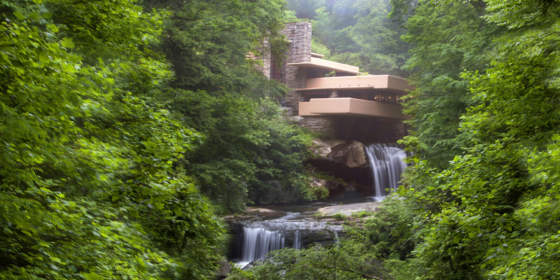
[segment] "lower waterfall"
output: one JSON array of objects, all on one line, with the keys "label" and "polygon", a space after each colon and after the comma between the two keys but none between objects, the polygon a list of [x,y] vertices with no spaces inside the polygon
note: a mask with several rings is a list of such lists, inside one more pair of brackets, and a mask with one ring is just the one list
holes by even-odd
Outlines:
[{"label": "lower waterfall", "polygon": [[298,230],[297,229],[294,233],[294,237],[293,246],[294,249],[301,249],[302,247],[301,232]]},{"label": "lower waterfall", "polygon": [[241,258],[236,260],[236,267],[243,268],[255,261],[263,259],[272,251],[288,247],[299,249],[304,248],[304,237],[308,237],[310,233],[322,231],[329,235],[333,234],[336,236],[338,231],[342,231],[342,226],[338,225],[330,225],[323,221],[317,221],[310,218],[301,216],[301,213],[288,212],[285,216],[276,219],[260,221],[248,222],[243,225],[243,234],[241,250]]},{"label": "lower waterfall", "polygon": [[244,237],[243,242],[242,261],[240,262],[240,266],[244,266],[256,260],[264,258],[270,251],[276,250],[284,248],[285,243],[285,239],[283,234],[277,231],[273,231],[267,230],[263,228],[257,228],[245,227],[243,230]]},{"label": "lower waterfall", "polygon": [[398,186],[402,173],[406,167],[405,159],[406,155],[405,151],[397,147],[381,144],[373,144],[366,147],[366,153],[369,161],[373,179],[373,183],[374,199],[377,201],[382,201],[387,194],[385,190],[387,188],[395,190]]}]

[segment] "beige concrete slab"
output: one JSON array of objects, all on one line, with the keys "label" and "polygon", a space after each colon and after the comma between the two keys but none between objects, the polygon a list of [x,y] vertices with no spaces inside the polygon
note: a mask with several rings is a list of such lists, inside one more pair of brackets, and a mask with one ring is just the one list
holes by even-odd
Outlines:
[{"label": "beige concrete slab", "polygon": [[359,74],[359,67],[351,65],[335,62],[312,56],[310,61],[308,62],[288,63],[288,65],[295,66],[324,69],[332,71],[340,72],[355,75]]},{"label": "beige concrete slab", "polygon": [[334,90],[349,90],[372,89],[378,89],[391,90],[405,93],[412,88],[404,78],[390,75],[366,75],[364,76],[350,76],[332,77],[314,78],[306,80],[306,88],[295,89],[299,91]]},{"label": "beige concrete slab", "polygon": [[299,102],[299,116],[306,116],[337,115],[356,115],[397,119],[403,119],[404,117],[401,111],[401,106],[397,104],[387,104],[374,101],[352,98],[313,98],[306,102]]},{"label": "beige concrete slab", "polygon": [[323,54],[315,53],[311,52],[311,56],[314,57],[319,58],[323,58],[324,56]]}]

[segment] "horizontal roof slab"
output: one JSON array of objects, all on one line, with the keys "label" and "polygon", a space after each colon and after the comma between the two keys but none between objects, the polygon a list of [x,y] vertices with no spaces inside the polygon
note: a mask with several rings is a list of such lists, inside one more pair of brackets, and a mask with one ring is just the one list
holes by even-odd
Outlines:
[{"label": "horizontal roof slab", "polygon": [[389,75],[366,75],[364,76],[351,76],[329,77],[308,79],[306,82],[306,88],[295,89],[299,91],[335,90],[349,90],[372,89],[378,89],[389,90],[404,93],[413,88],[408,84],[407,80],[400,77]]},{"label": "horizontal roof slab", "polygon": [[313,116],[346,115],[366,116],[387,118],[394,119],[402,119],[404,118],[401,111],[401,106],[397,104],[387,104],[374,101],[352,98],[316,98],[306,102],[299,102],[299,116]]},{"label": "horizontal roof slab", "polygon": [[359,74],[359,67],[351,65],[335,62],[312,56],[310,61],[308,62],[288,63],[288,65],[304,67],[313,68],[317,68],[322,69],[344,73],[355,75]]},{"label": "horizontal roof slab", "polygon": [[323,58],[324,56],[324,55],[317,53],[315,53],[311,52],[311,56],[314,57],[319,58]]}]

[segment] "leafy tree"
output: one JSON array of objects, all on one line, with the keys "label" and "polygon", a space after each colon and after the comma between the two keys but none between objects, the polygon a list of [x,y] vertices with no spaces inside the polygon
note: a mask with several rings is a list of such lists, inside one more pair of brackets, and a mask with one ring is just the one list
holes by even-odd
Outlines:
[{"label": "leafy tree", "polygon": [[402,68],[408,56],[407,51],[408,46],[400,38],[404,32],[401,21],[388,17],[392,9],[389,1],[383,0],[369,1],[359,0],[354,3],[356,11],[355,17],[357,21],[350,31],[352,38],[360,47],[360,54],[358,64],[364,70],[374,74],[385,74],[408,75]]},{"label": "leafy tree", "polygon": [[558,212],[552,209],[558,204],[557,170],[550,165],[557,161],[558,121],[558,52],[559,35],[555,31],[559,25],[558,4],[545,1],[492,1],[488,0],[484,19],[489,23],[506,29],[501,36],[493,38],[496,48],[491,53],[493,58],[484,73],[474,71],[463,74],[473,95],[473,104],[462,117],[459,136],[467,140],[459,144],[465,151],[463,155],[456,156],[445,170],[439,171],[423,169],[416,168],[410,182],[414,185],[418,178],[425,178],[408,193],[421,205],[425,205],[422,201],[438,202],[437,191],[448,196],[426,212],[428,228],[423,235],[424,241],[415,251],[425,269],[424,279],[558,279],[560,276],[555,268],[559,260],[553,252],[558,250]]},{"label": "leafy tree", "polygon": [[[293,0],[289,2],[288,8],[293,9],[300,18],[309,18],[313,20],[313,50],[326,55],[333,60],[360,66],[363,71],[375,74],[390,74],[405,75],[406,73],[402,67],[407,57],[407,45],[400,38],[404,31],[402,23],[405,19],[388,18],[392,9],[390,1],[384,0],[369,1],[361,0],[329,1],[305,1]],[[315,9],[313,13],[309,11],[313,8]],[[323,44],[328,50],[322,48]]]},{"label": "leafy tree", "polygon": [[200,195],[190,179],[177,170],[178,160],[184,152],[192,149],[198,135],[170,118],[169,113],[158,105],[154,97],[161,93],[160,85],[170,79],[168,65],[149,49],[161,32],[161,13],[144,13],[134,1],[107,1],[81,2],[61,0],[29,1],[1,2],[1,71],[0,120],[0,202],[0,279],[174,279],[179,277],[202,279],[212,276],[218,259],[222,228],[205,199]]},{"label": "leafy tree", "polygon": [[[404,141],[414,153],[398,201],[389,200],[383,209],[361,228],[350,231],[348,244],[361,244],[353,251],[383,262],[393,279],[560,279],[557,267],[558,259],[560,218],[558,210],[560,173],[558,167],[560,155],[559,116],[559,43],[560,5],[555,1],[534,0],[520,1],[477,1],[391,1],[398,9],[391,12],[395,18],[407,18],[405,38],[411,47],[407,66],[417,87],[409,96],[407,107],[415,133]],[[282,267],[294,268],[308,260],[283,261],[264,266],[260,271],[283,272]],[[308,271],[314,275],[322,275],[324,263],[313,263]],[[355,259],[355,267],[369,263],[364,259]]]},{"label": "leafy tree", "polygon": [[301,19],[305,18],[307,19],[311,19],[315,18],[316,14],[316,10],[320,8],[324,4],[325,0],[287,0],[287,8],[296,12],[296,16]]},{"label": "leafy tree", "polygon": [[346,280],[373,279],[378,279],[386,276],[386,273],[381,264],[373,259],[370,259],[371,255],[363,255],[364,251],[360,244],[349,239],[342,244],[326,248],[319,246],[301,250],[289,249],[284,249],[272,252],[270,257],[247,272],[240,272],[234,273],[226,279],[232,280],[253,279],[272,279],[276,280],[291,279],[342,279]]},{"label": "leafy tree", "polygon": [[182,91],[173,101],[174,111],[178,112],[183,121],[190,126],[198,127],[206,136],[202,144],[185,158],[187,163],[200,184],[203,191],[226,211],[241,211],[247,203],[271,203],[288,202],[298,199],[310,199],[320,195],[322,190],[315,190],[310,188],[303,163],[307,156],[307,148],[312,138],[300,129],[286,122],[277,104],[267,98],[258,101],[245,97],[235,96],[231,94],[217,97],[201,92]]},{"label": "leafy tree", "polygon": [[224,213],[242,210],[247,203],[286,202],[316,197],[325,191],[310,189],[303,164],[310,139],[302,130],[286,122],[277,103],[286,91],[285,87],[267,79],[255,69],[256,63],[246,57],[249,52],[257,54],[263,49],[263,42],[266,37],[274,54],[280,59],[286,49],[283,39],[279,34],[284,14],[283,1],[239,1],[168,1],[147,1],[146,6],[166,8],[171,14],[164,30],[164,39],[160,47],[174,66],[175,78],[160,99],[175,117],[188,127],[192,127],[204,134],[200,145],[183,160],[187,174],[193,174],[202,192],[210,197]]},{"label": "leafy tree", "polygon": [[490,39],[497,28],[486,23],[482,17],[485,5],[482,1],[419,1],[413,13],[406,23],[407,33],[404,38],[410,45],[410,56],[405,67],[412,73],[410,78],[417,88],[409,94],[405,103],[405,112],[412,117],[408,122],[412,128],[412,133],[404,139],[408,147],[431,165],[437,167],[445,167],[453,156],[460,153],[463,139],[457,136],[460,117],[471,102],[471,97],[468,91],[468,82],[460,76],[463,71],[483,71],[489,60]]}]

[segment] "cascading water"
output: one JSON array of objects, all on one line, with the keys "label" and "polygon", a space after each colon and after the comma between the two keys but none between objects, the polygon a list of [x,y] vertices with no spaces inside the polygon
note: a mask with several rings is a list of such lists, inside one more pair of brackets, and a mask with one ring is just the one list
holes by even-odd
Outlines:
[{"label": "cascading water", "polygon": [[382,201],[386,195],[385,189],[389,188],[395,190],[398,186],[399,181],[402,173],[406,167],[405,159],[406,155],[405,151],[397,147],[385,145],[386,144],[372,144],[366,148],[366,153],[369,160],[371,170],[372,170],[374,198],[377,201]]},{"label": "cascading water", "polygon": [[332,232],[336,235],[336,232],[342,230],[342,226],[336,225],[329,225],[322,221],[315,221],[305,217],[300,217],[300,213],[287,213],[287,215],[277,219],[268,220],[248,223],[243,226],[243,239],[241,259],[235,263],[238,267],[243,268],[255,261],[260,259],[264,259],[269,252],[287,247],[286,240],[293,240],[291,247],[300,250],[303,246],[302,232],[310,232],[322,230]]},{"label": "cascading water", "polygon": [[264,258],[270,251],[276,250],[284,248],[285,239],[282,233],[261,228],[244,227],[244,236],[242,256],[242,260],[239,264],[239,266],[243,267],[256,260]]},{"label": "cascading water", "polygon": [[301,249],[302,247],[301,232],[298,230],[297,229],[294,233],[294,235],[293,248],[297,249]]}]

